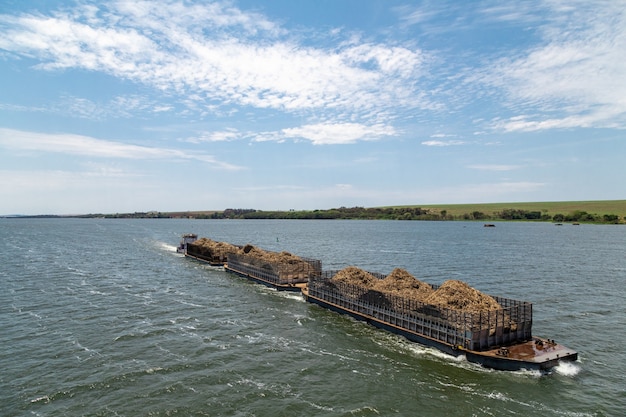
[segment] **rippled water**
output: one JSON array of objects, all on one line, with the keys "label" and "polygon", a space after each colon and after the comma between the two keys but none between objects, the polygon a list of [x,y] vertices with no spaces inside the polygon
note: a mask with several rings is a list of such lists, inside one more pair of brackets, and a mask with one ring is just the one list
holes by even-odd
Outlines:
[{"label": "rippled water", "polygon": [[[482,228],[482,224],[458,222],[124,220],[89,219],[0,219],[0,326],[2,345],[0,352],[0,416],[38,415],[45,416],[71,415],[344,416],[404,415],[493,416],[619,416],[626,407],[625,375],[626,317],[626,228],[619,226],[560,226],[543,223],[498,223],[496,228]],[[383,273],[402,266],[421,279],[438,284],[449,278],[461,279],[484,292],[534,302],[533,333],[549,337],[579,351],[580,361],[558,367],[550,374],[492,371],[442,354],[307,303],[295,294],[277,292],[177,255],[174,248],[185,231],[237,244],[251,243],[270,250],[282,250],[322,260],[325,270],[352,265]]]}]

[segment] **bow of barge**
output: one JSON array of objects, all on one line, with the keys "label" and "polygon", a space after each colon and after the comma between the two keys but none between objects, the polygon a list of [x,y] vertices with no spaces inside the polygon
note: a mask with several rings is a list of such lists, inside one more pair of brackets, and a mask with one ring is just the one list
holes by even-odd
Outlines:
[{"label": "bow of barge", "polygon": [[533,337],[531,340],[507,346],[480,352],[468,351],[464,352],[468,361],[481,364],[486,367],[504,370],[518,370],[522,369],[541,370],[547,370],[558,366],[561,361],[567,361],[572,362],[577,360],[578,356],[577,352],[552,340],[538,337]]}]

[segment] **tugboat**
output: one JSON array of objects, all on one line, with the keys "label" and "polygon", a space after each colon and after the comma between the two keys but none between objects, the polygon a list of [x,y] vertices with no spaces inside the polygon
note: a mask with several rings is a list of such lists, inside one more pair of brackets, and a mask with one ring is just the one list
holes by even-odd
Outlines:
[{"label": "tugboat", "polygon": [[194,242],[198,239],[198,235],[193,233],[183,234],[181,240],[178,247],[177,248],[177,252],[180,253],[186,254],[187,250],[187,245]]}]

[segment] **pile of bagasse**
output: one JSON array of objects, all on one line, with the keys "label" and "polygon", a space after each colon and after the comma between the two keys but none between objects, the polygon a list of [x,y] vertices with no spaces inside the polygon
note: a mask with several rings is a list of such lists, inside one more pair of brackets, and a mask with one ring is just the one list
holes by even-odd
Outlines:
[{"label": "pile of bagasse", "polygon": [[219,242],[206,238],[201,238],[187,245],[187,252],[193,256],[197,256],[206,260],[217,262],[226,262],[229,253],[243,253],[241,248],[226,242]]},{"label": "pile of bagasse", "polygon": [[233,245],[229,243],[216,241],[206,238],[202,238],[188,245],[188,253],[212,261],[226,263],[230,254],[247,255],[246,261],[265,269],[273,269],[271,265],[280,265],[282,271],[286,270],[301,271],[310,269],[310,265],[300,257],[287,252],[277,252],[267,251],[249,244],[242,246]]},{"label": "pile of bagasse", "polygon": [[[372,303],[390,307],[397,311],[414,312],[444,319],[447,325],[455,326],[459,329],[464,329],[468,324],[477,329],[488,328],[490,336],[496,333],[496,326],[501,326],[505,330],[516,331],[518,326],[512,318],[494,298],[477,290],[466,283],[458,280],[447,280],[436,290],[429,284],[419,280],[404,269],[396,268],[388,275],[382,279],[378,278],[370,273],[354,266],[350,266],[336,273],[330,280],[330,284],[335,284],[339,291],[349,298],[365,299]],[[416,301],[421,305],[407,306],[403,300]],[[471,323],[466,323],[465,314],[471,315]],[[500,317],[501,323],[497,324],[496,315]]]},{"label": "pile of bagasse", "polygon": [[436,291],[429,284],[419,280],[405,270],[400,268],[395,269],[383,279],[378,278],[368,272],[354,266],[350,266],[340,271],[332,277],[331,282],[348,284],[359,288],[365,292],[369,290],[377,291],[385,295],[392,295],[415,300],[425,304],[432,305],[444,308],[469,312],[492,311],[503,308],[494,298],[475,289],[463,281],[455,280],[446,280]]},{"label": "pile of bagasse", "polygon": [[[463,281],[455,280],[445,281],[436,291],[429,284],[419,280],[405,270],[400,268],[395,269],[383,279],[379,279],[370,273],[354,266],[350,266],[336,273],[330,281],[334,283],[342,283],[357,287],[364,293],[370,290],[376,291],[384,295],[391,295],[414,300],[422,303],[439,307],[467,312],[492,311],[503,308],[494,298],[475,289]],[[291,267],[295,269],[306,268],[308,264],[298,256],[285,252],[276,252],[266,251],[252,245],[238,246],[205,238],[202,238],[188,245],[188,252],[193,255],[199,255],[205,259],[226,262],[230,253],[247,255],[250,262],[264,268],[272,264]]]}]

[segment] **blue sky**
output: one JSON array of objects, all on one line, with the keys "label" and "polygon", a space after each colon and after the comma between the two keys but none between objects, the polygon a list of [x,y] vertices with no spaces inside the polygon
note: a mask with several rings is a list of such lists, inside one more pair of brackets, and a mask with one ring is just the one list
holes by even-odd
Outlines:
[{"label": "blue sky", "polygon": [[270,210],[325,209],[333,207],[535,201],[609,200],[626,199],[626,2],[621,0],[487,1],[392,1],[382,0],[250,1],[85,1],[3,0],[0,5],[0,214],[62,214],[250,208]]}]

